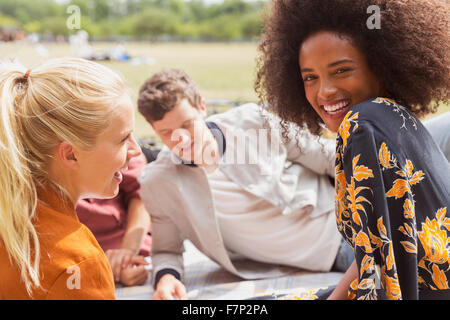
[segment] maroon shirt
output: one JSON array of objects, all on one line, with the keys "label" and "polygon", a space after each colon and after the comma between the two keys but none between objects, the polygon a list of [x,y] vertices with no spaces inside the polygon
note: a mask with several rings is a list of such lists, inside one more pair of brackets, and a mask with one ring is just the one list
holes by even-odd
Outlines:
[{"label": "maroon shirt", "polygon": [[[139,174],[146,164],[144,157],[135,157],[130,160],[128,170],[123,173],[123,179],[119,186],[119,193],[115,198],[109,199],[86,199],[80,200],[77,204],[76,210],[80,221],[90,229],[104,251],[111,249],[120,249],[122,240],[126,230],[128,213],[127,211],[128,205],[131,199],[140,197],[140,186],[137,180]],[[139,255],[150,256],[152,239],[151,240],[150,230],[148,230],[140,250]]]}]

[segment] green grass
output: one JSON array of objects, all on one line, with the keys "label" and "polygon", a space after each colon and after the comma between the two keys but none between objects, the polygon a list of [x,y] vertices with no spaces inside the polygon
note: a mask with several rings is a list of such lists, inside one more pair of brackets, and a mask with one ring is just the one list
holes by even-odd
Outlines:
[{"label": "green grass", "polygon": [[[101,62],[120,73],[131,91],[133,101],[137,100],[138,91],[142,83],[155,72],[165,68],[181,68],[188,72],[197,84],[201,93],[205,99],[225,99],[233,101],[257,101],[257,97],[253,89],[253,85],[255,77],[255,60],[257,52],[257,43],[155,43],[144,42],[140,43],[130,43],[125,46],[131,56],[135,57],[139,56],[153,59],[156,63],[149,65],[140,65],[136,66],[122,62]],[[0,44],[0,59],[9,58],[17,58],[27,67],[32,68],[46,59],[39,56],[32,46],[24,42]],[[157,139],[152,129],[140,114],[136,111],[136,128],[135,132],[137,137],[149,137]],[[74,55],[68,44],[53,44],[46,45],[50,58]],[[114,43],[93,43],[96,52],[106,52]],[[437,113],[427,116],[432,117],[438,114],[450,111],[450,105],[441,105]]]}]

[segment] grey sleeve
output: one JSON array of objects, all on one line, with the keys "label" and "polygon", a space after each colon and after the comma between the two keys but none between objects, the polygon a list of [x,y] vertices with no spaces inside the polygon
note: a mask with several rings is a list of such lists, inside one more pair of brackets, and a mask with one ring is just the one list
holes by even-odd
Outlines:
[{"label": "grey sleeve", "polygon": [[184,238],[181,232],[172,219],[169,211],[173,210],[174,196],[169,183],[160,180],[157,184],[155,180],[150,177],[138,180],[141,184],[141,197],[147,210],[151,216],[152,230],[152,261],[153,285],[155,285],[156,276],[160,270],[167,269],[175,270],[182,279],[184,272],[183,256],[184,248],[183,242]]}]

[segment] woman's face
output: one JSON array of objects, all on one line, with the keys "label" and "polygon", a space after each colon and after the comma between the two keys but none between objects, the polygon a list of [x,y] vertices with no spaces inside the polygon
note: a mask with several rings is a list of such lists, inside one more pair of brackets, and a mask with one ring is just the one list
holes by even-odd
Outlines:
[{"label": "woman's face", "polygon": [[123,180],[122,172],[126,171],[131,158],[135,157],[141,154],[141,150],[132,135],[134,126],[134,110],[130,99],[127,95],[119,102],[117,106],[111,114],[110,124],[104,132],[97,137],[95,146],[88,150],[82,150],[77,153],[77,161],[79,164],[79,170],[78,185],[80,198],[111,198],[117,195],[119,188],[119,183]]},{"label": "woman's face", "polygon": [[302,44],[299,51],[299,64],[304,85],[306,98],[330,131],[336,132],[346,114],[353,106],[370,98],[381,95],[381,87],[379,81],[371,71],[363,54],[347,37],[340,36],[336,33],[327,31],[320,31],[308,37]]}]

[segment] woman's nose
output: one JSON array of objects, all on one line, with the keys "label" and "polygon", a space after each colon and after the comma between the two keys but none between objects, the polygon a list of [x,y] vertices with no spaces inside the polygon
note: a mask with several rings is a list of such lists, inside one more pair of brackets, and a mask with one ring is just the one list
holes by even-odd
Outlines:
[{"label": "woman's nose", "polygon": [[128,154],[129,158],[132,158],[138,156],[142,153],[142,151],[140,147],[136,141],[133,135],[131,138],[130,145],[128,150]]},{"label": "woman's nose", "polygon": [[320,84],[318,95],[319,99],[322,100],[327,101],[335,95],[337,91],[337,89],[333,82],[327,79],[323,79]]}]

